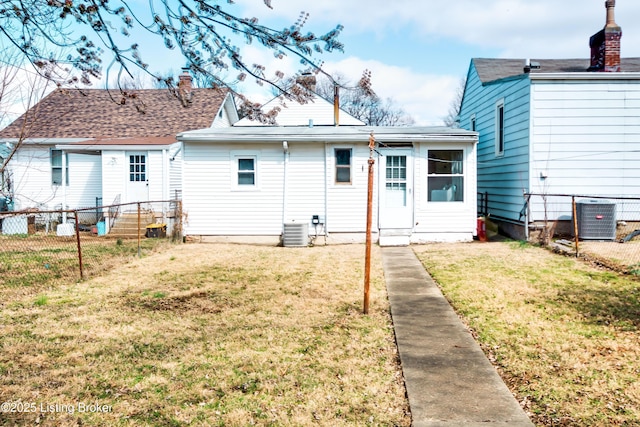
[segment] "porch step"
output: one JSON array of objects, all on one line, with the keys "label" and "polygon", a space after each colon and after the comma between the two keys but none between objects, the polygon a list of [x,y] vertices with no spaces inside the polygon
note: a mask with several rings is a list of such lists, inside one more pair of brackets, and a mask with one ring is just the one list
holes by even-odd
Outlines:
[{"label": "porch step", "polygon": [[146,226],[154,222],[154,215],[150,212],[143,212],[140,216],[140,228],[138,228],[138,216],[137,212],[131,213],[126,212],[119,215],[114,225],[109,231],[109,235],[114,237],[131,238],[137,238],[139,231],[141,236],[145,236],[146,230]]},{"label": "porch step", "polygon": [[410,237],[412,233],[412,229],[379,229],[379,240],[378,242],[379,246],[408,246],[410,243]]}]

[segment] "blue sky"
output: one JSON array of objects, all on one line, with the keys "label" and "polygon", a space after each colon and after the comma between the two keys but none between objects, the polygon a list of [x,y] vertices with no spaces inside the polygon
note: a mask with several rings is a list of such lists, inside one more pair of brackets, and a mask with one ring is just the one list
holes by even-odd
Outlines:
[{"label": "blue sky", "polygon": [[[345,51],[320,56],[325,72],[341,74],[355,82],[366,68],[372,71],[373,88],[382,98],[389,98],[413,117],[417,125],[440,125],[447,112],[473,57],[544,58],[589,58],[588,38],[604,26],[606,15],[604,0],[454,0],[445,1],[425,0],[327,0],[318,1],[272,0],[273,9],[267,8],[262,0],[235,0],[231,7],[223,0],[219,4],[232,8],[237,15],[258,18],[260,23],[275,28],[281,28],[293,24],[302,10],[310,14],[305,29],[320,35],[340,24],[345,27],[339,39],[345,44]],[[636,0],[617,0],[615,9],[616,21],[622,28],[622,55],[626,57],[640,57],[640,2]],[[164,73],[172,70],[176,75],[184,63],[176,52],[163,52],[161,40],[147,38],[142,41],[143,59],[150,63],[152,70]],[[256,44],[241,47],[244,61],[265,64],[269,73],[279,69],[293,75],[299,66],[298,61],[290,57],[282,61],[275,59],[270,52]],[[260,102],[271,96],[269,91],[258,92],[255,86],[248,85],[238,89]],[[148,0],[129,0],[134,4],[148,11]]]},{"label": "blue sky", "polygon": [[[373,88],[380,96],[393,98],[396,104],[412,115],[418,125],[438,125],[447,112],[461,79],[466,75],[472,57],[547,58],[589,58],[589,37],[604,27],[606,16],[605,0],[454,0],[446,1],[424,0],[328,0],[318,1],[272,0],[273,10],[268,10],[260,0],[237,0],[235,4],[248,15],[258,17],[263,24],[294,22],[301,10],[309,13],[308,29],[312,31],[326,30],[339,23],[345,27],[340,39],[345,45],[345,52],[324,56],[325,69],[331,73],[335,71],[357,80],[365,67],[373,72]],[[616,21],[622,28],[622,57],[640,56],[640,3],[636,0],[617,0],[615,11]]]}]

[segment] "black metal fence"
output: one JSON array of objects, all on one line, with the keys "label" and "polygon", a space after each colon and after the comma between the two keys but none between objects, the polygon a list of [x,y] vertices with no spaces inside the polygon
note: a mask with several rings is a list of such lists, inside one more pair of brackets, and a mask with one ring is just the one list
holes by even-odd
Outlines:
[{"label": "black metal fence", "polygon": [[70,210],[33,210],[0,212],[0,286],[45,286],[54,282],[82,280],[100,273],[122,262],[124,258],[140,256],[169,242],[182,242],[182,206],[180,200],[165,200],[113,205]]}]

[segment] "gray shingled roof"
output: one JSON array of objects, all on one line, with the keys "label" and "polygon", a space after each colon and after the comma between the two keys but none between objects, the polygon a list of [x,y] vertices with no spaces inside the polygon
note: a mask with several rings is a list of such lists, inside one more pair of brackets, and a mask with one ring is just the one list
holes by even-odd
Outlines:
[{"label": "gray shingled roof", "polygon": [[26,117],[28,116],[29,130],[24,137],[31,138],[130,138],[153,137],[173,137],[179,132],[210,127],[225,98],[227,91],[216,89],[192,89],[192,100],[186,108],[179,99],[167,89],[135,90],[136,98],[125,98],[123,103],[115,102],[123,99],[119,90],[108,90],[92,89],[88,90],[68,89],[59,89],[48,95],[35,106],[0,132],[0,138],[17,138],[21,136],[21,130]]},{"label": "gray shingled roof", "polygon": [[[512,77],[524,74],[525,59],[474,58],[472,61],[482,83],[486,83],[505,78]],[[531,59],[531,62],[535,62],[540,64],[540,69],[531,69],[531,74],[548,73],[569,73],[586,72],[590,65],[590,59]],[[621,72],[640,72],[640,58],[621,58]]]}]

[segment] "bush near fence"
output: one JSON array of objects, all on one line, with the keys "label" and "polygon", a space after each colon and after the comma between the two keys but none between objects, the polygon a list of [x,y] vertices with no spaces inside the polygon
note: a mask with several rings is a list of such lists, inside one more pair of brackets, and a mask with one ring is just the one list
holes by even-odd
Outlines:
[{"label": "bush near fence", "polygon": [[580,195],[552,194],[526,194],[530,240],[535,240],[544,245],[553,245],[555,249],[565,251],[574,255],[584,257],[616,270],[637,275],[640,274],[640,198],[626,197],[611,197]]},{"label": "bush near fence", "polygon": [[[104,206],[72,210],[30,210],[15,212],[0,212],[0,285],[13,287],[20,286],[37,286],[44,287],[65,282],[70,283],[97,275],[127,260],[153,250],[169,241],[182,242],[182,213],[180,200],[169,200]],[[127,217],[133,217],[137,229],[132,233],[116,233],[118,222]]]}]

